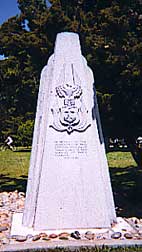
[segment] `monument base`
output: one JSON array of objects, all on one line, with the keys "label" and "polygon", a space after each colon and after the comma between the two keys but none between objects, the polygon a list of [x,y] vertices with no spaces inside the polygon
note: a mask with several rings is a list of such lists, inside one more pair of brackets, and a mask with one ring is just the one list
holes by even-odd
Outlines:
[{"label": "monument base", "polygon": [[[87,232],[87,231],[91,231],[92,233],[97,234],[109,233],[109,238],[113,232],[123,232],[123,230],[127,230],[127,232],[132,232],[134,231],[132,227],[121,217],[117,217],[117,223],[111,228],[103,228],[85,229],[77,229],[77,232],[78,230],[80,234],[83,234]],[[36,231],[32,228],[23,226],[22,223],[22,221],[23,213],[14,213],[13,215],[11,229],[11,235],[17,235],[26,236],[30,234],[32,235],[36,235],[40,233],[41,233],[41,229],[40,231],[36,230]],[[44,232],[45,233],[48,235],[54,232],[57,235],[63,232],[66,232],[71,233],[75,231],[75,229],[63,229],[61,230],[42,230],[42,233]]]}]

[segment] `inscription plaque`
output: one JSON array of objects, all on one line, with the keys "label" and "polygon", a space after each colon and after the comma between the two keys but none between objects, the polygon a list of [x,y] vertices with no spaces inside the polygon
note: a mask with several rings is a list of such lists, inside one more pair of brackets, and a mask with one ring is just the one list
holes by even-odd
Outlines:
[{"label": "inscription plaque", "polygon": [[64,141],[60,140],[62,141],[55,141],[55,156],[57,157],[61,157],[67,159],[78,159],[78,158],[83,156],[87,156],[87,142],[82,140],[83,141]]}]

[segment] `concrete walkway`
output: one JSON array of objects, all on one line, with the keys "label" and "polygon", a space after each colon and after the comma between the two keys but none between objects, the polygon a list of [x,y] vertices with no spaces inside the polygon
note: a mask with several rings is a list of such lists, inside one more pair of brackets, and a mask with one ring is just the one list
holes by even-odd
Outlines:
[{"label": "concrete walkway", "polygon": [[130,247],[137,246],[142,247],[142,240],[109,240],[103,241],[105,240],[96,241],[92,240],[92,241],[81,240],[77,241],[76,240],[74,241],[55,241],[39,242],[31,243],[13,244],[5,245],[0,248],[0,251],[3,252],[22,252],[32,249],[35,251],[39,251],[42,249],[46,250],[47,251],[50,249],[61,248],[66,249],[69,251],[74,251],[82,247],[85,248],[92,248],[97,246],[100,247],[105,246],[117,248],[118,247]]}]

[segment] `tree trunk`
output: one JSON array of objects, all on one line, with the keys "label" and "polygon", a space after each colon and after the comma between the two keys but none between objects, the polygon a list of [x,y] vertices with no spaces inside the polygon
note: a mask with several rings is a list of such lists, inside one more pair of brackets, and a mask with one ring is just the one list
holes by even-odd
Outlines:
[{"label": "tree trunk", "polygon": [[126,141],[127,145],[130,150],[131,153],[134,159],[137,164],[139,169],[142,169],[142,146],[140,149],[140,147],[136,142],[136,138],[134,137],[130,137],[132,136],[128,137],[127,136]]}]

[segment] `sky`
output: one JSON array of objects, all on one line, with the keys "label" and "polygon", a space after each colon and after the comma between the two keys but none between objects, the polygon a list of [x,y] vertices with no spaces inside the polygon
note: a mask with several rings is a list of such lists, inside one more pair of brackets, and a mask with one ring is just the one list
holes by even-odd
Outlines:
[{"label": "sky", "polygon": [[[11,17],[16,15],[19,14],[20,10],[19,12],[17,1],[18,0],[0,0],[0,25],[8,19],[11,18]],[[3,59],[3,56],[0,55],[0,60]]]},{"label": "sky", "polygon": [[0,0],[0,25],[4,22],[9,18],[13,16],[14,16],[19,13],[18,4],[17,5],[17,0]]},{"label": "sky", "polygon": [[[18,4],[17,5],[17,0],[0,0],[0,25],[4,22],[9,18],[13,16],[14,16],[19,13]],[[49,0],[46,0],[47,4],[49,4],[48,1]]]},{"label": "sky", "polygon": [[[13,16],[14,16],[19,13],[18,4],[17,5],[17,0],[0,0],[0,25],[4,22],[9,18]],[[0,60],[4,58],[1,54],[0,56]]]}]

